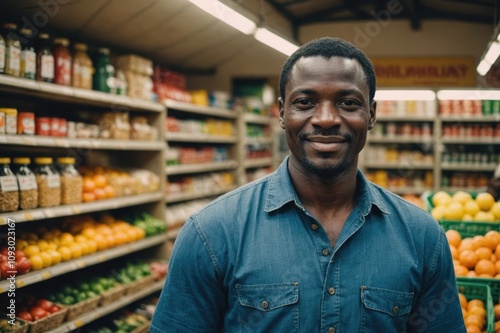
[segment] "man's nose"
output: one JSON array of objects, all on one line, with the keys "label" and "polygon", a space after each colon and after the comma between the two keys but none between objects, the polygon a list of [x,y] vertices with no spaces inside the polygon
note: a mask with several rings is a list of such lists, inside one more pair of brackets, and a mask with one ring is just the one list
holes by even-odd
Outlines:
[{"label": "man's nose", "polygon": [[340,112],[337,106],[333,103],[329,102],[321,103],[316,107],[313,116],[311,120],[312,124],[325,128],[331,128],[329,127],[339,126],[341,123],[341,119]]}]

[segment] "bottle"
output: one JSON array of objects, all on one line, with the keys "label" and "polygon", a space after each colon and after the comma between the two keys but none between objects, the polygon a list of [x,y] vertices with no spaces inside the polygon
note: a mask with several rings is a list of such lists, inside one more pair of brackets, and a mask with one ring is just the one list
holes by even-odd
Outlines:
[{"label": "bottle", "polygon": [[92,61],[87,52],[87,45],[82,43],[76,43],[74,46],[74,50],[72,66],[72,86],[77,88],[86,89],[92,89],[92,76],[93,68]]},{"label": "bottle", "polygon": [[21,41],[21,52],[20,75],[21,77],[34,80],[36,77],[36,54],[34,46],[32,40],[34,36],[31,29],[27,28],[20,29]]},{"label": "bottle", "polygon": [[37,46],[36,63],[36,77],[37,81],[40,81],[52,83],[54,79],[55,66],[54,61],[54,57],[50,45],[50,35],[46,33],[40,33],[38,40]]},{"label": "bottle", "polygon": [[66,204],[76,204],[82,202],[83,190],[83,179],[78,171],[75,166],[75,158],[69,157],[65,157],[63,158],[58,158],[57,161],[59,165],[59,170],[61,178],[61,203],[65,205]]},{"label": "bottle", "polygon": [[17,211],[19,204],[19,196],[18,185],[17,180],[15,175],[10,168],[11,159],[3,157],[4,158],[0,158],[0,212]]},{"label": "bottle", "polygon": [[19,77],[20,75],[21,53],[21,45],[17,35],[17,25],[14,23],[4,23],[4,35],[6,48],[5,53],[5,72],[6,74]]},{"label": "bottle", "polygon": [[65,38],[56,38],[54,41],[54,47],[53,51],[54,59],[54,83],[67,86],[71,86],[71,66],[72,58],[70,53],[68,49],[69,44],[69,40]]},{"label": "bottle", "polygon": [[29,164],[31,163],[30,158],[21,157],[19,158],[14,158],[13,161],[14,167],[14,171],[16,175],[19,187],[19,205],[20,209],[35,209],[38,205],[38,191],[36,179],[35,175],[31,169],[30,170]]},{"label": "bottle", "polygon": [[110,93],[114,92],[115,88],[114,81],[114,67],[111,65],[109,57],[110,50],[107,48],[99,48],[95,63],[95,71],[93,77],[93,89],[99,91]]},{"label": "bottle", "polygon": [[37,182],[38,191],[39,207],[50,207],[60,205],[61,201],[61,182],[59,173],[53,165],[53,159],[49,157],[41,157],[39,158],[35,158],[35,167],[34,171]]},{"label": "bottle", "polygon": [[5,55],[6,49],[5,40],[1,33],[0,34],[0,74],[5,74]]}]

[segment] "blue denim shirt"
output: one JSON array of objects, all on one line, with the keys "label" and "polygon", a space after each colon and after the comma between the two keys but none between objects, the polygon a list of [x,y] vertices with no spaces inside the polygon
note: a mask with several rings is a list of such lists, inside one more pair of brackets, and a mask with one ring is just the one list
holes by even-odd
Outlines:
[{"label": "blue denim shirt", "polygon": [[348,218],[333,249],[326,233],[319,223],[302,205],[291,182],[286,159],[274,173],[244,186],[217,199],[191,217],[180,232],[170,259],[168,276],[153,318],[150,332],[232,332],[250,333],[267,332],[340,333],[369,332],[400,333],[407,332],[446,333],[465,332],[461,309],[458,298],[451,256],[444,232],[430,215],[399,197],[367,181],[360,171],[357,177],[360,195],[357,204]]}]

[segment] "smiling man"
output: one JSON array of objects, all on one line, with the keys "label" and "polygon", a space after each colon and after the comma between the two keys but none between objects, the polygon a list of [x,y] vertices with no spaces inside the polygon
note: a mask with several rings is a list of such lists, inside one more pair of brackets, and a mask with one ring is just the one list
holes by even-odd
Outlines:
[{"label": "smiling man", "polygon": [[407,333],[411,332],[446,333],[465,332],[449,247],[444,232],[430,215],[395,195],[367,181],[358,168],[358,156],[376,119],[375,76],[372,64],[362,51],[346,41],[334,38],[320,38],[305,44],[287,59],[283,67],[280,80],[280,124],[285,131],[290,154],[274,173],[244,186],[217,199],[189,218],[176,241],[170,261],[169,273],[150,328],[150,332],[246,332],[251,333],[288,332],[362,332]]}]

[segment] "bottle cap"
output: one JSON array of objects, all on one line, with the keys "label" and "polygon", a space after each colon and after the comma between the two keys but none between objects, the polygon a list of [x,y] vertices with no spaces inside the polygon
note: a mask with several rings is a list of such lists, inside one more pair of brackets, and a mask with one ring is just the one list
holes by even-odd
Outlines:
[{"label": "bottle cap", "polygon": [[9,164],[11,161],[11,159],[7,157],[2,157],[4,158],[0,158],[0,164]]},{"label": "bottle cap", "polygon": [[71,157],[62,157],[57,159],[57,162],[61,164],[74,164],[75,162],[75,158]]},{"label": "bottle cap", "polygon": [[30,158],[24,157],[17,157],[19,158],[14,158],[13,161],[14,164],[30,164]]},{"label": "bottle cap", "polygon": [[53,159],[49,157],[38,157],[40,158],[35,158],[35,163],[38,164],[44,164],[42,165],[51,164],[53,161]]}]

